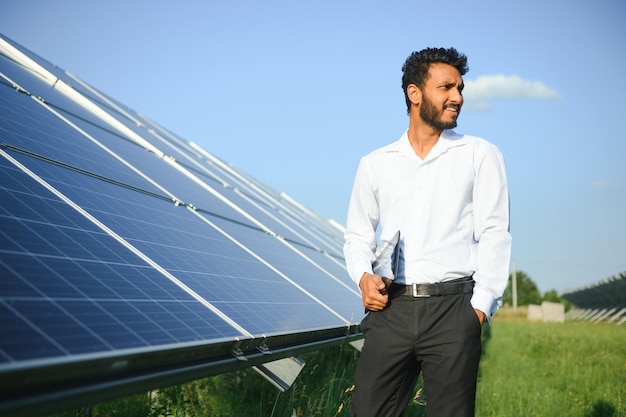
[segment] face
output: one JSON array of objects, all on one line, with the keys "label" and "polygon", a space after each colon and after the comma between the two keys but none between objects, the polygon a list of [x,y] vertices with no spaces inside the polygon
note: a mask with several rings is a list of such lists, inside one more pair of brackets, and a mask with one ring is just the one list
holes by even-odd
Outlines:
[{"label": "face", "polygon": [[430,75],[422,91],[422,97],[420,109],[420,116],[425,123],[438,130],[450,129],[457,126],[457,119],[463,103],[462,91],[464,86],[462,78],[457,70],[453,66],[446,64],[439,63],[432,64],[429,70]]}]

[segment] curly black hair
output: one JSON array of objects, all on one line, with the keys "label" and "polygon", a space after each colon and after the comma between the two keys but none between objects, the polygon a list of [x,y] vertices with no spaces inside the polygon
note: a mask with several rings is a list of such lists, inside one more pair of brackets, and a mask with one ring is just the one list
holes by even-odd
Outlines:
[{"label": "curly black hair", "polygon": [[421,89],[424,87],[429,75],[428,71],[431,64],[436,63],[443,63],[451,65],[457,69],[462,76],[468,72],[469,68],[467,65],[467,58],[464,54],[460,53],[454,48],[444,49],[446,48],[427,48],[420,51],[413,52],[406,60],[402,67],[403,76],[402,77],[402,88],[404,92],[407,109],[407,115],[410,110],[410,102],[407,93],[407,87],[411,84],[415,84]]}]

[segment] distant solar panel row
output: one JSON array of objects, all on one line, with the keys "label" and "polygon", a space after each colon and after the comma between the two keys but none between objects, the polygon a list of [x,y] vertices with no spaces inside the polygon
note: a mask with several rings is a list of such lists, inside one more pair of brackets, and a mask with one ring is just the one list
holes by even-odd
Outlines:
[{"label": "distant solar panel row", "polygon": [[[0,381],[0,391],[20,394],[23,389],[64,379],[64,374],[38,381],[7,379],[11,375],[44,375],[45,366],[78,365],[107,358],[114,365],[118,357],[142,355],[141,370],[149,367],[149,352],[194,346],[214,346],[210,352],[217,357],[249,340],[248,349],[262,344],[293,345],[353,332],[362,318],[360,299],[343,266],[341,231],[193,144],[186,142],[0,35],[0,277]],[[80,377],[80,369],[67,374]]]},{"label": "distant solar panel row", "polygon": [[626,312],[626,272],[623,272],[590,285],[569,291],[560,296],[581,309],[602,311],[603,310],[612,310],[613,314],[624,308],[623,314]]}]

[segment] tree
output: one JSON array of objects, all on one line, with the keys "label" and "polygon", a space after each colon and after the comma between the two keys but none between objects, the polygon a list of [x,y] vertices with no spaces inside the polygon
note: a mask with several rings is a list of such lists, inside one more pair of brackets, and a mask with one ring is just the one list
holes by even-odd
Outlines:
[{"label": "tree", "polygon": [[545,301],[559,303],[563,303],[563,301],[558,295],[557,291],[553,289],[545,293],[544,292],[543,301]]},{"label": "tree", "polygon": [[[542,298],[537,286],[531,278],[523,271],[516,271],[517,291],[517,305],[541,304]],[[512,305],[512,273],[509,277],[509,282],[503,295],[503,302]]]},{"label": "tree", "polygon": [[559,296],[557,291],[553,289],[543,294],[543,301],[545,301],[564,304],[566,312],[570,310],[572,306],[567,300],[565,300]]}]

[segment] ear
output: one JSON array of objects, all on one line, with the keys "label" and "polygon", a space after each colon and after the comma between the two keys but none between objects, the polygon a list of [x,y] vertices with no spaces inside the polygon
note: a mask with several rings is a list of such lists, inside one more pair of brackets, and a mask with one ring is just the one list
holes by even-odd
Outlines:
[{"label": "ear", "polygon": [[422,99],[422,92],[420,88],[416,85],[414,84],[409,84],[407,87],[407,96],[410,102],[411,101],[414,105],[418,105],[421,103]]}]

